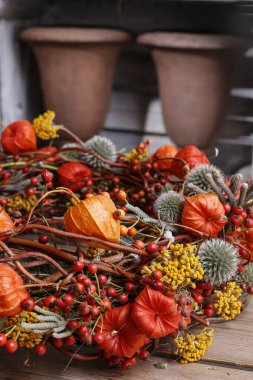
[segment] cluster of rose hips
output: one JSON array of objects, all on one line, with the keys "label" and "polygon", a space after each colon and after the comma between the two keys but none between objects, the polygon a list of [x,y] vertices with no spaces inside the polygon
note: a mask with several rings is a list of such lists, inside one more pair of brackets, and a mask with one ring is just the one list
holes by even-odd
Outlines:
[{"label": "cluster of rose hips", "polygon": [[141,360],[147,360],[150,356],[150,352],[147,350],[139,350],[135,355],[130,358],[120,357],[113,356],[110,352],[106,352],[106,351],[103,352],[103,356],[107,361],[109,366],[115,366],[120,367],[124,369],[128,369],[135,365],[137,361],[138,357]]},{"label": "cluster of rose hips", "polygon": [[246,210],[241,206],[237,206],[232,209],[230,204],[228,203],[227,203],[223,205],[225,214],[229,216],[229,221],[238,228],[236,232],[239,233],[243,230],[239,227],[238,226],[242,225],[246,227],[247,228],[252,228],[253,226],[253,213],[251,208],[247,208]]},{"label": "cluster of rose hips", "polygon": [[198,304],[202,304],[204,310],[204,314],[208,317],[214,316],[215,312],[213,305],[209,302],[205,302],[205,297],[210,297],[214,289],[213,285],[204,281],[198,281],[196,284],[196,289],[192,290],[193,296],[194,301]]}]

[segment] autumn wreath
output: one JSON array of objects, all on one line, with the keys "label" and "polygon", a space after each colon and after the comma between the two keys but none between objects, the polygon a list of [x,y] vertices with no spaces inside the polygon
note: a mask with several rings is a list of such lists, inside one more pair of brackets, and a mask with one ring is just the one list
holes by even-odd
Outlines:
[{"label": "autumn wreath", "polygon": [[[101,135],[84,142],[64,127],[54,123],[54,112],[48,111],[31,122],[18,121],[6,127],[1,135],[0,176],[0,345],[9,352],[14,352],[20,347],[35,350],[38,355],[45,355],[48,343],[72,358],[90,361],[103,356],[109,364],[127,368],[133,366],[138,359],[147,359],[162,337],[171,336],[176,346],[174,353],[182,363],[198,361],[212,342],[213,332],[209,322],[217,319],[232,320],[242,311],[249,295],[253,293],[253,182],[245,182],[239,173],[228,179],[220,169],[211,164],[206,154],[193,145],[179,149],[167,145],[160,148],[151,156],[149,152],[150,141],[143,142],[129,152],[117,151],[113,142]],[[58,149],[52,144],[62,131],[74,140]],[[201,331],[192,333],[191,327],[197,323],[204,326]],[[50,142],[39,149],[37,143],[45,140]]]}]

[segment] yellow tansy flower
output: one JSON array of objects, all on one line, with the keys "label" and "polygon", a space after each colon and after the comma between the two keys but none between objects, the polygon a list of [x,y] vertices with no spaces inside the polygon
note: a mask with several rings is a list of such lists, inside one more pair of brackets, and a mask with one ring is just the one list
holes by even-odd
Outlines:
[{"label": "yellow tansy flower", "polygon": [[55,113],[53,111],[47,110],[43,115],[39,115],[38,117],[33,120],[33,126],[38,137],[43,140],[53,139],[59,137],[58,133],[57,133],[59,128],[55,125],[54,125],[53,121],[55,117]]}]

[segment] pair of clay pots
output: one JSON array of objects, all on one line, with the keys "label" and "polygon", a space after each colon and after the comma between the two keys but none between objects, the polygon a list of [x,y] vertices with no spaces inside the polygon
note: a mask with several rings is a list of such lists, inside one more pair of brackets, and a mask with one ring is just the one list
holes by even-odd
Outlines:
[{"label": "pair of clay pots", "polygon": [[[183,33],[152,32],[144,34],[138,37],[137,41],[141,44],[151,46],[157,69],[164,121],[168,134],[177,145],[193,144],[203,147],[209,146],[213,138],[221,126],[224,118],[231,85],[231,81],[237,56],[242,53],[246,44],[238,38],[234,37],[214,35],[198,35]],[[26,41],[32,46],[39,64],[46,108],[55,110],[57,117],[57,122],[62,123],[85,140],[100,131],[103,125],[109,105],[114,69],[118,55],[125,42],[131,40],[131,34],[121,31],[105,29],[58,28],[31,28],[21,32],[21,38]]]}]

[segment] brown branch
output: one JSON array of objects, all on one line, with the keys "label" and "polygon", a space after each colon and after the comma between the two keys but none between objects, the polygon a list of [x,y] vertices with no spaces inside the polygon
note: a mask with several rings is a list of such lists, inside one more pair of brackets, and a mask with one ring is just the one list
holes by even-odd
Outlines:
[{"label": "brown branch", "polygon": [[[46,231],[57,235],[76,239],[84,241],[89,245],[91,243],[97,243],[106,246],[112,250],[119,250],[134,253],[143,256],[149,256],[146,251],[141,250],[134,248],[111,242],[98,238],[69,232],[60,230],[50,227],[42,225],[36,224],[30,224],[26,226],[25,226],[23,230],[21,231],[24,231],[28,229],[36,229]],[[12,240],[14,239],[9,239]]]},{"label": "brown branch", "polygon": [[[32,281],[36,283],[39,283],[44,284],[44,281],[39,279],[33,275],[28,272],[18,260],[15,260],[14,263],[17,268],[24,276],[28,278]],[[15,256],[13,252],[4,242],[0,240],[0,245],[2,248],[11,258]]]}]

